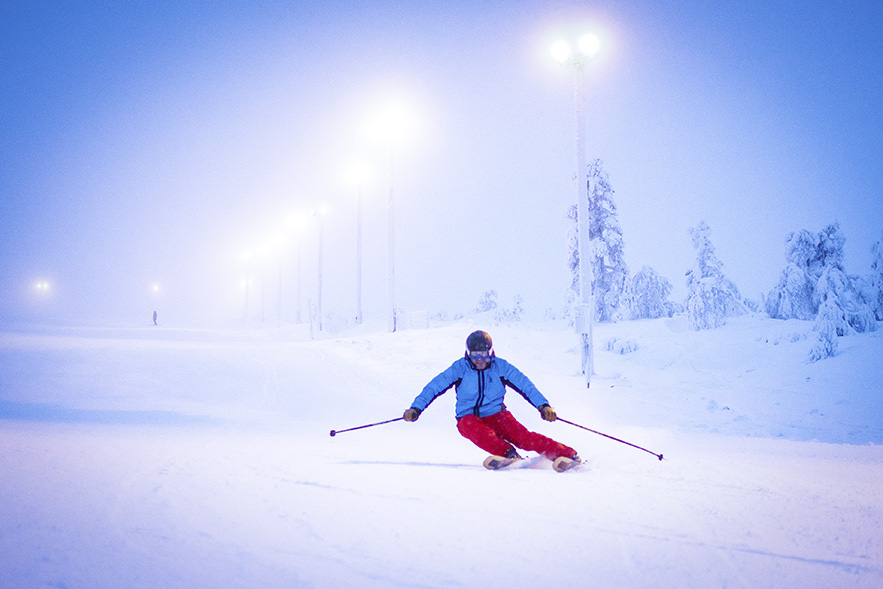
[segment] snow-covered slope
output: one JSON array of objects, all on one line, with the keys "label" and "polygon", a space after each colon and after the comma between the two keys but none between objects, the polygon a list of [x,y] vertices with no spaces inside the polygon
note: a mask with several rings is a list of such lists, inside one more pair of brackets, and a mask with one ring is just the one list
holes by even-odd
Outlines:
[{"label": "snow-covered slope", "polygon": [[[156,329],[52,329],[0,333],[0,504],[4,505],[0,547],[0,587],[58,587],[877,587],[883,584],[883,539],[879,490],[883,484],[883,414],[878,400],[883,388],[881,332],[841,338],[838,356],[814,364],[806,362],[813,335],[810,323],[742,317],[715,331],[693,332],[681,318],[602,325],[595,328],[597,375],[588,391],[577,371],[576,335],[560,324],[496,326],[470,321],[390,334],[370,326],[312,341],[302,329],[240,332]],[[465,336],[477,327],[494,335],[496,351],[528,374],[565,418],[664,454],[665,460],[563,423],[546,423],[515,393],[508,407],[529,427],[576,447],[588,463],[579,470],[557,475],[543,460],[531,468],[489,473],[480,466],[485,454],[458,435],[453,418],[453,390],[440,398],[413,424],[398,422],[329,437],[328,432],[398,417],[425,383],[462,353]]]}]

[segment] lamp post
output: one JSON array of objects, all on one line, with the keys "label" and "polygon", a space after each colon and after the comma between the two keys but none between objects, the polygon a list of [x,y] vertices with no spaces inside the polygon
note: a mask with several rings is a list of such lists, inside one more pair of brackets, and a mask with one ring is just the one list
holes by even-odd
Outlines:
[{"label": "lamp post", "polygon": [[390,332],[395,332],[397,328],[396,319],[395,296],[395,250],[393,170],[393,154],[394,142],[410,131],[412,121],[407,110],[398,105],[387,109],[372,124],[376,133],[382,135],[386,144],[386,170],[388,194],[387,204],[388,216],[388,234],[389,253],[388,257],[389,299],[388,319]]},{"label": "lamp post", "polygon": [[357,196],[357,242],[356,253],[357,257],[356,286],[356,315],[355,319],[356,325],[361,325],[363,320],[362,305],[362,185],[360,181]]},{"label": "lamp post", "polygon": [[243,328],[248,328],[249,322],[249,299],[251,283],[251,276],[253,252],[249,250],[242,253],[239,258],[241,260],[245,263],[246,267],[244,285],[244,302],[242,318],[243,320]]},{"label": "lamp post", "polygon": [[590,209],[588,185],[585,175],[586,162],[585,145],[584,81],[583,76],[584,66],[596,55],[599,48],[599,39],[591,34],[584,34],[578,41],[576,51],[572,51],[569,44],[562,40],[553,44],[551,51],[554,58],[559,64],[572,66],[574,73],[574,95],[576,138],[576,182],[579,270],[579,303],[576,310],[575,328],[581,339],[581,369],[589,388],[594,370],[593,345],[593,333],[594,313],[593,270],[590,251]]},{"label": "lamp post", "polygon": [[393,153],[391,141],[388,139],[387,150],[388,217],[388,244],[389,248],[388,259],[388,273],[389,283],[388,288],[389,296],[389,312],[388,319],[390,332],[396,332],[395,291],[394,229],[394,207],[393,174]]},{"label": "lamp post", "polygon": [[268,262],[272,246],[264,244],[258,247],[254,250],[257,257],[257,261],[259,265],[260,295],[260,324],[262,328],[266,321],[266,303],[268,276]]},{"label": "lamp post", "polygon": [[355,319],[357,326],[363,322],[362,301],[362,236],[363,214],[362,198],[364,185],[370,177],[371,173],[370,167],[366,164],[362,163],[355,164],[349,173],[350,181],[357,185],[356,211],[357,215],[356,240],[356,315]]},{"label": "lamp post", "polygon": [[282,321],[283,282],[283,263],[287,254],[289,241],[287,236],[283,233],[278,233],[273,240],[273,249],[276,254],[277,270],[277,286],[276,319],[277,327],[281,327]]},{"label": "lamp post", "polygon": [[296,303],[295,320],[297,324],[303,323],[301,310],[302,306],[302,249],[304,235],[309,221],[308,217],[305,213],[297,212],[292,212],[287,215],[285,223],[287,231],[293,236],[295,252],[296,292]]},{"label": "lamp post", "polygon": [[317,300],[318,328],[320,332],[323,330],[323,310],[322,306],[323,296],[323,260],[324,238],[324,218],[327,212],[326,207],[321,207],[313,213],[318,219],[318,285]]},{"label": "lamp post", "polygon": [[296,324],[302,324],[302,316],[301,312],[302,302],[302,262],[301,249],[302,238],[300,234],[298,234],[296,248],[296,278],[297,282],[296,291]]}]

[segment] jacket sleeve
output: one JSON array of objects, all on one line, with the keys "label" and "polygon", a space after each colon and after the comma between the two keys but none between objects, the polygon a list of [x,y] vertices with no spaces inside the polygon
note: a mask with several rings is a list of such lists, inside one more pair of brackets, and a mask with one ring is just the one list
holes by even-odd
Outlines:
[{"label": "jacket sleeve", "polygon": [[462,367],[459,360],[432,379],[417,396],[410,406],[420,409],[422,411],[438,397],[443,394],[451,388],[456,386],[462,381]]},{"label": "jacket sleeve", "polygon": [[513,365],[504,361],[503,369],[501,372],[501,379],[504,384],[517,392],[536,408],[550,403],[545,397],[537,388],[528,377]]}]

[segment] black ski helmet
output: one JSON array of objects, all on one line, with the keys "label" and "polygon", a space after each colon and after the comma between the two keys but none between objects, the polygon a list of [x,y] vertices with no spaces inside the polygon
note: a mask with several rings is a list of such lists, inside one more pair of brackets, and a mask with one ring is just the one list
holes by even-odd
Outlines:
[{"label": "black ski helmet", "polygon": [[471,333],[467,338],[466,343],[466,347],[469,352],[483,351],[487,351],[491,349],[493,345],[492,340],[489,334],[480,330],[478,330]]}]

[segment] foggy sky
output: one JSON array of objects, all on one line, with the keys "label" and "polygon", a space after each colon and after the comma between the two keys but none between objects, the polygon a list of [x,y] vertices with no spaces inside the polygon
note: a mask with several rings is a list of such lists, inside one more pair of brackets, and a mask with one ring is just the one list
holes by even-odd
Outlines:
[{"label": "foggy sky", "polygon": [[154,308],[168,324],[236,323],[244,308],[244,280],[251,278],[249,315],[257,314],[262,293],[267,317],[275,317],[281,275],[283,317],[294,319],[297,247],[300,242],[302,306],[317,300],[318,226],[315,216],[278,256],[244,258],[284,229],[287,216],[328,207],[324,220],[323,311],[343,318],[355,314],[356,187],[343,181],[354,161],[366,161],[375,171],[363,190],[363,303],[366,320],[384,320],[387,301],[387,186],[385,146],[368,132],[368,122],[391,101],[407,104],[415,125],[393,148],[396,302],[403,310],[464,311],[474,307],[484,290],[495,289],[505,307],[519,294],[532,314],[563,307],[566,282],[566,210],[574,198],[574,113],[571,71],[552,62],[548,47],[558,38],[592,30],[602,39],[601,53],[586,70],[587,160],[601,158],[613,186],[631,272],[649,264],[674,284],[676,300],[685,296],[684,275],[694,260],[688,229],[705,219],[725,271],[748,298],[770,291],[785,264],[784,241],[792,230],[818,231],[836,219],[847,237],[847,272],[869,273],[871,244],[883,237],[883,77],[880,2],[680,2],[642,2],[457,2],[434,6],[404,2],[221,2],[219,6],[168,2],[146,8],[109,2],[5,2],[0,10],[0,280],[0,320],[148,323]]}]

